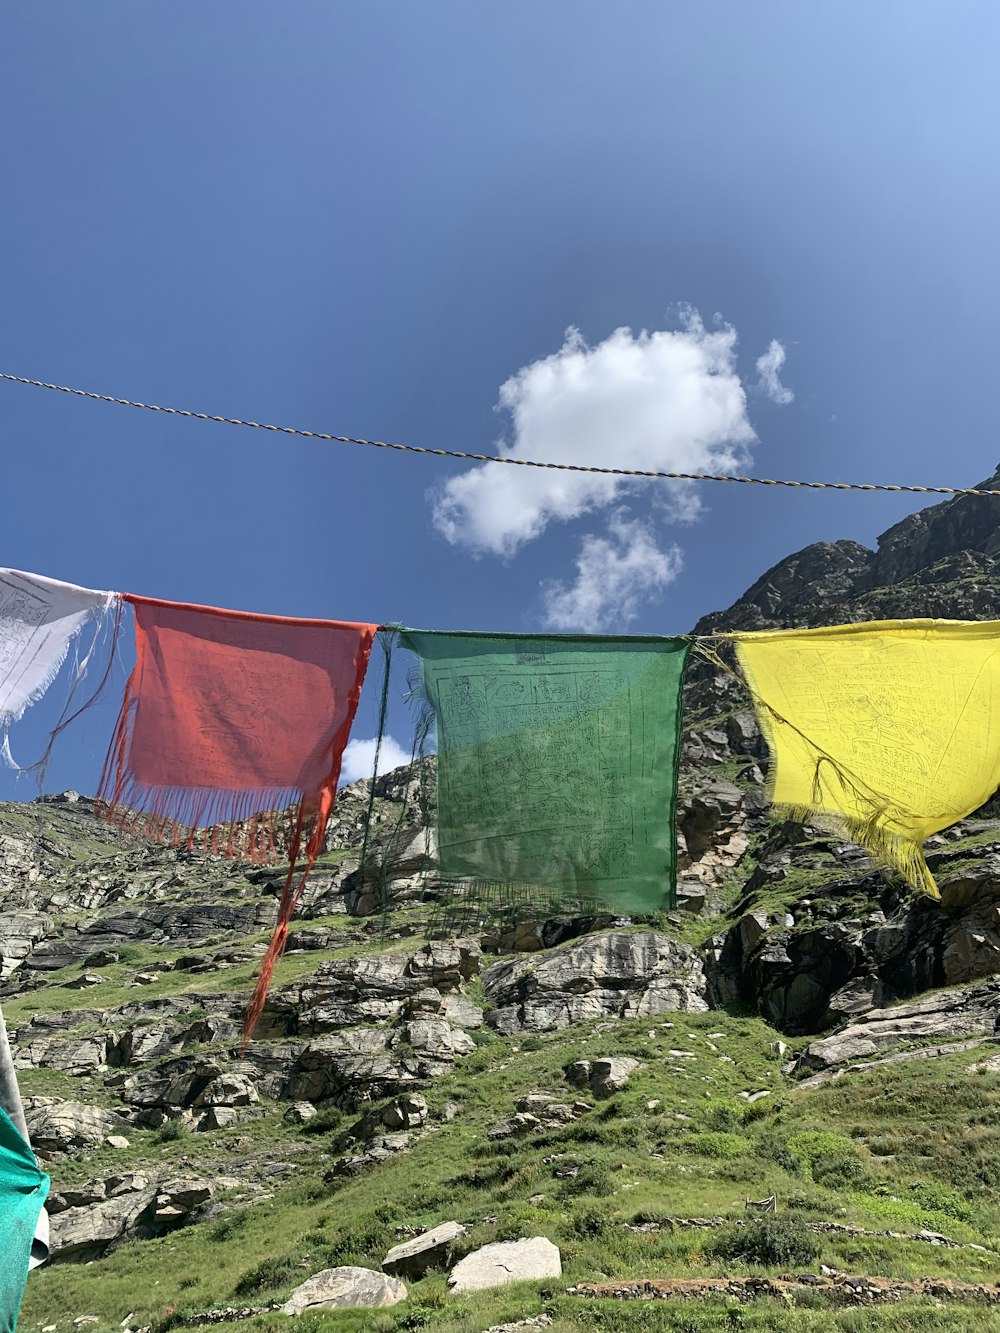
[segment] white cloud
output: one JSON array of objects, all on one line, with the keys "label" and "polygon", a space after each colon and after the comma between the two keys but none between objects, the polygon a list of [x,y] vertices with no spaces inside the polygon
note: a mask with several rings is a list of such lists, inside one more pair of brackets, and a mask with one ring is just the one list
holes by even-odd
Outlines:
[{"label": "white cloud", "polygon": [[610,515],[607,537],[585,534],[576,559],[576,578],[572,584],[549,580],[541,585],[545,627],[557,630],[592,633],[623,629],[636,617],[640,604],[667,587],[678,575],[683,563],[681,550],[675,545],[661,550],[650,526],[642,521],[627,518],[627,511],[619,508]]},{"label": "white cloud", "polygon": [[[509,415],[513,438],[500,440],[496,449],[510,457],[662,471],[732,472],[747,461],[746,447],[756,439],[747,417],[745,392],[735,365],[737,334],[729,325],[707,332],[697,312],[687,311],[680,330],[635,333],[623,327],[592,348],[575,328],[567,331],[562,349],[519,370],[501,386],[498,408]],[[449,480],[435,498],[433,521],[447,540],[476,552],[508,556],[542,533],[551,521],[566,521],[609,506],[632,484],[621,478],[483,464]],[[655,494],[668,503],[673,519],[693,519],[701,505],[691,486],[657,481]]]},{"label": "white cloud", "polygon": [[[376,743],[376,737],[365,739],[351,739],[345,748],[342,763],[340,785],[348,785],[361,779],[370,779],[372,775]],[[385,735],[382,739],[379,761],[379,774],[384,774],[410,762],[411,755],[401,747],[393,737]]]},{"label": "white cloud", "polygon": [[786,405],[794,401],[794,393],[781,383],[779,376],[786,359],[786,350],[783,344],[776,339],[772,339],[767,350],[756,362],[756,367],[759,377],[758,386],[775,404]]}]

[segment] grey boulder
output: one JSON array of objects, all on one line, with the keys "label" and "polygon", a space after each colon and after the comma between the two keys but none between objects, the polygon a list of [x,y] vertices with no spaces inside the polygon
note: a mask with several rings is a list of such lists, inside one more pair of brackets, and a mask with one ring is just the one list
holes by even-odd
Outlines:
[{"label": "grey boulder", "polygon": [[282,1314],[297,1315],[307,1310],[322,1308],[331,1309],[358,1307],[378,1308],[397,1304],[406,1298],[407,1290],[404,1284],[391,1276],[361,1267],[344,1266],[321,1271],[296,1288],[281,1309]]},{"label": "grey boulder", "polygon": [[494,1007],[486,1020],[503,1035],[551,1030],[606,1017],[633,1019],[668,1012],[705,1012],[707,983],[699,955],[689,946],[652,930],[599,932],[560,947],[541,957],[519,958],[494,964],[483,973],[486,995]]},{"label": "grey boulder", "polygon": [[466,1227],[455,1221],[448,1221],[391,1249],[382,1263],[383,1271],[393,1275],[418,1280],[433,1268],[445,1267],[449,1263],[454,1242],[466,1232]]},{"label": "grey boulder", "polygon": [[546,1238],[540,1236],[509,1242],[491,1243],[468,1255],[456,1265],[448,1279],[448,1287],[455,1292],[477,1290],[504,1285],[512,1282],[562,1276],[559,1248]]}]

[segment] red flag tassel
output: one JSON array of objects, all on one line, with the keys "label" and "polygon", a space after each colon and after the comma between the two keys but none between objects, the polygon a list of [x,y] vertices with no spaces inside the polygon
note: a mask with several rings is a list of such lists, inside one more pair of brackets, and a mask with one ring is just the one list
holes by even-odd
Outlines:
[{"label": "red flag tassel", "polygon": [[254,989],[245,1012],[240,1049],[243,1053],[252,1037],[263,1012],[276,965],[282,956],[287,944],[289,923],[300,900],[309,874],[323,845],[327,825],[333,806],[335,787],[323,789],[315,816],[315,821],[306,850],[306,863],[296,883],[297,865],[306,815],[301,805],[299,809],[290,851],[290,865],[279,904],[277,920],[268,949],[262,960]]}]

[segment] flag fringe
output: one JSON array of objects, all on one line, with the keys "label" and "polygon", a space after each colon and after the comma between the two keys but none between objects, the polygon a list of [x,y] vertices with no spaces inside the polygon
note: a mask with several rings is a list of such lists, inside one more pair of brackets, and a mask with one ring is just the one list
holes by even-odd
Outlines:
[{"label": "flag fringe", "polygon": [[97,796],[96,817],[123,832],[135,834],[153,842],[257,864],[273,864],[281,860],[291,841],[291,828],[296,822],[295,808],[301,804],[302,793],[295,789],[252,789],[233,791],[208,788],[164,787],[142,783],[125,773],[110,790],[103,780]]}]

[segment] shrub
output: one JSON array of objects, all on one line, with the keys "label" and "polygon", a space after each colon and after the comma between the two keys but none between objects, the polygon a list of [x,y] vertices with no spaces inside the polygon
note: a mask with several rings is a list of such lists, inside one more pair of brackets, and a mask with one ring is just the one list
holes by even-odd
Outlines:
[{"label": "shrub", "polygon": [[319,1134],[336,1130],[341,1126],[344,1118],[344,1113],[336,1107],[328,1107],[319,1112],[302,1125],[302,1132],[309,1134]]},{"label": "shrub", "polygon": [[657,1225],[673,1229],[673,1217],[669,1210],[661,1206],[653,1205],[636,1211],[629,1220],[635,1225]]},{"label": "shrub", "polygon": [[157,1140],[163,1143],[177,1141],[184,1137],[187,1132],[184,1122],[179,1119],[172,1119],[166,1121],[157,1132]]},{"label": "shrub", "polygon": [[535,1052],[544,1049],[544,1043],[539,1037],[531,1035],[524,1038],[521,1044],[522,1050],[526,1052]]},{"label": "shrub", "polygon": [[584,1240],[598,1238],[606,1234],[611,1228],[611,1222],[605,1209],[591,1205],[577,1210],[570,1216],[570,1229],[573,1235]]},{"label": "shrub", "polygon": [[581,1165],[575,1177],[568,1177],[562,1181],[560,1193],[568,1195],[590,1194],[600,1197],[610,1196],[614,1191],[614,1184],[611,1170],[604,1161],[594,1160]]},{"label": "shrub", "polygon": [[688,1135],[686,1142],[696,1152],[715,1159],[730,1160],[745,1156],[751,1148],[749,1140],[741,1135],[725,1132],[705,1132]]},{"label": "shrub", "polygon": [[730,1102],[719,1099],[714,1099],[707,1102],[705,1106],[706,1116],[706,1127],[709,1131],[733,1133],[739,1131],[743,1123],[743,1115],[741,1109]]},{"label": "shrub", "polygon": [[802,1170],[802,1161],[790,1149],[787,1142],[778,1135],[771,1133],[761,1133],[754,1138],[754,1148],[756,1155],[771,1161],[780,1166],[791,1175],[799,1175]]},{"label": "shrub", "polygon": [[788,1142],[789,1149],[816,1183],[832,1188],[838,1188],[857,1182],[862,1175],[862,1164],[857,1148],[849,1138],[839,1134],[821,1131],[803,1131],[791,1137]]},{"label": "shrub", "polygon": [[224,1242],[244,1231],[250,1220],[250,1211],[245,1209],[227,1214],[218,1220],[208,1231],[208,1238],[215,1242]]},{"label": "shrub", "polygon": [[375,1208],[372,1213],[356,1216],[348,1229],[328,1243],[322,1258],[324,1266],[335,1267],[365,1262],[371,1259],[381,1260],[382,1256],[396,1243],[396,1236],[391,1224],[393,1216],[392,1210],[384,1205]]},{"label": "shrub", "polygon": [[706,1251],[713,1257],[728,1261],[739,1260],[747,1264],[768,1267],[782,1267],[809,1264],[820,1252],[819,1241],[801,1220],[793,1216],[765,1214],[752,1219],[742,1226],[733,1226],[719,1234]]},{"label": "shrub", "polygon": [[955,1190],[945,1185],[936,1183],[910,1184],[907,1191],[909,1197],[923,1209],[929,1212],[939,1212],[962,1222],[973,1224],[976,1216],[974,1208]]},{"label": "shrub", "polygon": [[289,1283],[296,1277],[301,1277],[302,1271],[298,1266],[298,1258],[291,1256],[280,1258],[268,1258],[253,1268],[243,1273],[234,1287],[234,1296],[246,1296],[280,1287]]}]

